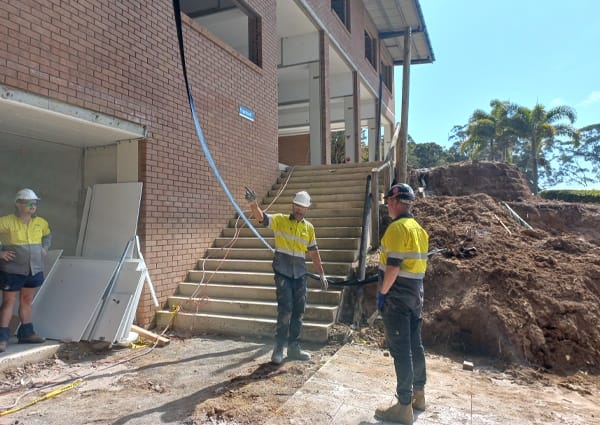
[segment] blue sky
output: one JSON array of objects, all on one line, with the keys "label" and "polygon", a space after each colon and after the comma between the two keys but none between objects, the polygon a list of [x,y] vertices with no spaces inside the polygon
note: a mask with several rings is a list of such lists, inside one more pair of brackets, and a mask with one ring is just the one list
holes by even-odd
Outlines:
[{"label": "blue sky", "polygon": [[[489,103],[492,99],[507,100],[531,108],[538,102],[547,107],[566,105],[575,108],[578,118],[574,126],[579,127],[600,122],[600,0],[573,0],[569,2],[554,0],[506,0],[498,1],[464,0],[420,0],[436,61],[431,64],[414,65],[411,69],[411,78],[408,132],[416,142],[434,142],[449,148],[448,136],[453,126],[466,124],[474,109],[490,110]],[[402,80],[402,67],[395,67],[396,91],[396,115],[399,121]]]}]

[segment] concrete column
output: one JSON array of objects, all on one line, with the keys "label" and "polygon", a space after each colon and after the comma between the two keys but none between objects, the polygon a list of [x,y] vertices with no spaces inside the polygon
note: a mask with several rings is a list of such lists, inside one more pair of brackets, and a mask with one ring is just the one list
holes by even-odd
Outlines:
[{"label": "concrete column", "polygon": [[321,113],[322,105],[320,64],[315,62],[309,64],[309,116],[310,152],[310,165],[321,164],[321,142],[322,138]]},{"label": "concrete column", "polygon": [[356,162],[356,143],[355,130],[356,124],[355,119],[354,96],[344,96],[344,101],[345,142],[345,157],[347,162]]},{"label": "concrete column", "polygon": [[377,135],[376,120],[374,119],[370,119],[367,121],[368,129],[368,140],[367,138],[369,157],[369,161],[375,161],[376,155],[375,153],[377,148],[376,139]]},{"label": "concrete column", "polygon": [[319,31],[319,61],[309,65],[309,103],[310,147],[310,165],[327,164],[331,163],[330,95],[328,75],[329,71],[329,40],[323,31]]},{"label": "concrete column", "polygon": [[[380,158],[385,161],[386,156],[388,153],[390,148],[393,135],[393,125],[390,123],[385,123],[382,125],[383,129],[383,151],[381,154]],[[398,148],[396,145],[396,149]]]}]

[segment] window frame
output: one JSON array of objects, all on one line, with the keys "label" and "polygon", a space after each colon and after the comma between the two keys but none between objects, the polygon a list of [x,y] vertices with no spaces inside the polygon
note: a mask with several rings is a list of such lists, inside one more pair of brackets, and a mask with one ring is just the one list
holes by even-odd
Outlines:
[{"label": "window frame", "polygon": [[[220,0],[217,4],[217,8],[207,9],[202,12],[191,13],[185,12],[182,8],[182,13],[185,14],[201,26],[202,24],[195,19],[204,16],[208,16],[212,14],[233,9],[237,9],[247,17],[247,26],[248,31],[247,35],[248,49],[247,55],[240,51],[234,48],[230,42],[215,34],[213,35],[256,65],[262,67],[263,58],[262,45],[262,17],[243,0],[230,0],[233,5],[229,7],[221,7]],[[194,0],[197,1],[204,1],[202,0]]]},{"label": "window frame", "polygon": [[376,38],[372,37],[368,30],[364,29],[364,41],[365,57],[369,63],[373,66],[374,69],[377,69],[378,57],[378,48],[377,50],[378,41]]},{"label": "window frame", "polygon": [[[351,15],[350,0],[331,0],[330,5],[333,12],[340,20],[344,25],[348,31],[351,31],[350,18]],[[341,2],[341,8],[339,7]],[[343,15],[339,14],[342,13]]]}]

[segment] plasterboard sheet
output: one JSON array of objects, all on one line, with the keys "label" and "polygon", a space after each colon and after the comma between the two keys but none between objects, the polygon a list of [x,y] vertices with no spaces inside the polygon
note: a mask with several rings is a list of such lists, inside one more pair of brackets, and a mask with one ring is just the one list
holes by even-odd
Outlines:
[{"label": "plasterboard sheet", "polygon": [[136,309],[138,304],[132,305],[131,301],[143,277],[143,271],[139,266],[139,260],[131,260],[123,263],[117,279],[112,291],[108,296],[96,323],[89,337],[89,340],[100,340],[112,342],[118,341],[117,336],[119,332],[123,327],[122,324],[130,314],[129,308]]},{"label": "plasterboard sheet", "polygon": [[83,214],[82,216],[76,249],[76,256],[80,256],[83,248],[83,239],[85,234],[85,230],[87,226],[87,224],[90,207],[92,192],[92,188],[88,187],[86,191],[86,196],[84,204]]},{"label": "plasterboard sheet", "polygon": [[79,341],[97,309],[103,295],[118,265],[118,261],[96,260],[74,257],[63,257],[58,260],[51,275],[44,284],[44,294],[33,304],[32,313],[32,318],[37,333],[51,339],[74,341]]},{"label": "plasterboard sheet", "polygon": [[117,340],[122,343],[128,339],[131,328],[136,315],[137,309],[143,288],[144,281],[147,277],[147,271],[145,267],[140,270],[142,274],[138,283],[136,290],[133,294],[132,298],[130,302],[131,306],[127,311],[125,316],[124,316],[117,334]]},{"label": "plasterboard sheet", "polygon": [[118,293],[112,293],[105,304],[99,317],[89,340],[92,341],[104,341],[112,343],[118,342],[117,334],[123,319],[126,315],[126,310],[129,308],[132,294]]},{"label": "plasterboard sheet", "polygon": [[127,244],[136,234],[140,203],[142,192],[142,183],[138,182],[131,183],[99,184],[93,186],[87,221],[83,232],[81,257],[100,259],[119,259]]}]

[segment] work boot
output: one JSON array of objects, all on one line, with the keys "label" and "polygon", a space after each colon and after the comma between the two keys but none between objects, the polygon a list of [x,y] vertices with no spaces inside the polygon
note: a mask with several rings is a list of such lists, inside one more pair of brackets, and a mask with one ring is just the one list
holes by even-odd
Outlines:
[{"label": "work boot", "polygon": [[291,344],[290,344],[287,351],[287,355],[288,359],[295,360],[307,361],[311,359],[311,355],[307,352],[302,350],[301,349],[298,343],[293,343]]},{"label": "work boot", "polygon": [[380,407],[376,409],[375,413],[375,417],[380,420],[404,424],[407,425],[412,425],[414,420],[413,413],[412,405],[403,405],[398,402],[392,406],[386,407]]},{"label": "work boot", "polygon": [[271,357],[271,362],[276,365],[278,365],[282,363],[283,359],[283,350],[284,348],[282,344],[276,344]]},{"label": "work boot", "polygon": [[420,411],[424,411],[425,409],[425,395],[424,390],[414,390],[413,392],[412,405],[413,408]]},{"label": "work boot", "polygon": [[35,333],[32,322],[27,324],[21,324],[17,333],[18,341],[19,344],[28,343],[41,343],[45,342],[45,338],[40,336]]}]

